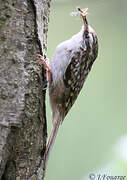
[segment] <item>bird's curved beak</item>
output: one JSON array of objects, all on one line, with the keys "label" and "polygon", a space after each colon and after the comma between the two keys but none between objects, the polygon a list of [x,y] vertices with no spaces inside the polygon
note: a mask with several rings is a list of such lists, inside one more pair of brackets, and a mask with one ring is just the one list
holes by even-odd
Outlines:
[{"label": "bird's curved beak", "polygon": [[79,7],[77,7],[77,9],[79,12],[81,17],[82,17],[84,25],[84,30],[87,31],[88,27],[88,23],[86,17],[88,9],[89,8],[82,9]]}]

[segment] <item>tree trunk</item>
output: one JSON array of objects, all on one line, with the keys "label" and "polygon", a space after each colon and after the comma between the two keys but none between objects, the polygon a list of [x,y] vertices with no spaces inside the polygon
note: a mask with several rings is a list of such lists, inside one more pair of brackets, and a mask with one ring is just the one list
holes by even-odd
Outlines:
[{"label": "tree trunk", "polygon": [[45,55],[49,14],[50,0],[0,0],[0,180],[41,180],[42,178],[43,157],[45,152],[47,131],[46,123],[45,100],[45,87],[46,83],[45,76],[45,70],[40,67],[37,53]]}]

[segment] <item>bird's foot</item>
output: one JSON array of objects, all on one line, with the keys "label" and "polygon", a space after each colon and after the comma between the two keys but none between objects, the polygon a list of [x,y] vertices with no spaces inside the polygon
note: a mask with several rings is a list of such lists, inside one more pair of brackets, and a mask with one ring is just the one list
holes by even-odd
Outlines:
[{"label": "bird's foot", "polygon": [[44,58],[42,55],[38,54],[37,54],[40,59],[40,63],[44,65],[44,67],[46,70],[46,77],[48,82],[52,81],[51,80],[51,69],[49,64],[49,60]]}]

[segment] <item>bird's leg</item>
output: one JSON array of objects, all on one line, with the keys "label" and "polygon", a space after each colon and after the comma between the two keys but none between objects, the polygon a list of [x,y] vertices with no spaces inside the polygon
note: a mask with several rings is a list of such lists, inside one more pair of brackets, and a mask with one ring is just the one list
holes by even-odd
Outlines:
[{"label": "bird's leg", "polygon": [[41,61],[41,64],[43,64],[45,69],[46,69],[46,78],[48,82],[51,82],[51,70],[49,64],[49,60],[48,59],[44,59],[44,57],[38,54],[39,57]]}]

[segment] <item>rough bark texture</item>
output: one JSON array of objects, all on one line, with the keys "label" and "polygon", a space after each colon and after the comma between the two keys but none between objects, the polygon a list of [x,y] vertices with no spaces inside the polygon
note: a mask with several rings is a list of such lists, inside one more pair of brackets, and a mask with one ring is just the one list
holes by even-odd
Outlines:
[{"label": "rough bark texture", "polygon": [[44,87],[46,83],[45,80],[45,72],[39,65],[39,60],[37,57],[37,52],[44,55],[46,50],[46,44],[48,21],[49,14],[50,0],[0,0],[0,180],[38,180],[42,179],[42,174],[43,158],[46,142],[46,135],[47,131],[46,127],[45,104],[45,92]]}]

